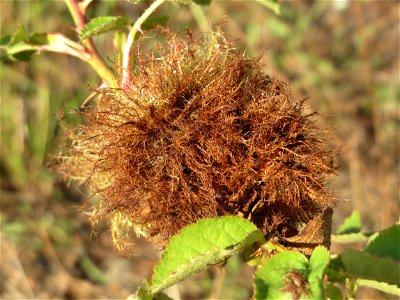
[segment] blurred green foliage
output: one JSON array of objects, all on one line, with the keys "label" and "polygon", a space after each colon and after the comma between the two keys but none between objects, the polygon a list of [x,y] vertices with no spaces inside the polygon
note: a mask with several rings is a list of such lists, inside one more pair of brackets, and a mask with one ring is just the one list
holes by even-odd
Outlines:
[{"label": "blurred green foliage", "polygon": [[[213,1],[209,7],[200,7],[212,26],[225,22],[224,27],[230,37],[237,38],[251,55],[261,56],[266,72],[285,81],[290,81],[293,92],[298,99],[308,97],[310,106],[320,112],[323,117],[317,121],[331,124],[334,128],[334,139],[345,148],[338,160],[341,166],[335,192],[339,198],[334,221],[337,225],[354,208],[360,210],[366,230],[382,229],[398,220],[399,208],[399,156],[400,148],[398,136],[400,122],[398,57],[400,29],[398,16],[399,6],[398,1],[352,1],[282,2],[279,16],[255,1]],[[1,246],[16,245],[1,249],[2,254],[15,252],[25,270],[28,281],[42,283],[31,285],[31,291],[35,296],[65,298],[125,297],[141,283],[141,277],[150,276],[151,267],[142,261],[151,260],[148,250],[136,250],[143,255],[141,259],[124,260],[111,255],[110,243],[100,233],[97,242],[90,241],[90,232],[81,211],[81,195],[73,187],[67,187],[56,178],[48,167],[51,158],[49,154],[58,155],[62,129],[56,115],[62,111],[74,111],[100,82],[95,73],[85,64],[74,58],[49,53],[35,57],[31,63],[0,63],[0,134],[0,190]],[[71,19],[62,1],[0,1],[1,35],[12,34],[19,23],[29,32],[60,32],[76,40]],[[128,283],[114,275],[115,282],[121,283],[114,291],[111,284],[103,288],[84,284],[93,281],[78,261],[87,254],[95,266],[110,273],[125,270],[121,265],[135,267],[140,280],[129,270]],[[191,8],[168,2],[156,14],[170,17],[167,25],[177,31],[189,28],[196,33],[207,28],[208,24],[201,24],[201,18],[193,18]],[[88,16],[127,15],[134,21],[151,2],[144,0],[133,6],[128,1],[94,1],[88,8]],[[111,66],[115,60],[110,33],[94,38],[99,51]],[[230,288],[233,279],[240,283],[240,269],[234,269],[235,260],[227,265],[236,275],[226,279],[223,291],[225,296],[244,295],[251,287],[245,286],[239,292]],[[6,282],[23,274],[16,266],[8,267],[8,263],[14,263],[16,258],[3,262],[0,271]],[[0,292],[1,296],[16,295],[23,298],[31,294],[20,282],[14,290],[1,285]],[[60,263],[72,284],[55,284],[49,278],[58,278]],[[204,297],[212,288],[206,273],[197,278],[205,288],[197,296]],[[151,34],[143,39],[150,49],[154,44]],[[359,297],[380,297],[367,291]],[[67,122],[80,122],[75,117]]]}]

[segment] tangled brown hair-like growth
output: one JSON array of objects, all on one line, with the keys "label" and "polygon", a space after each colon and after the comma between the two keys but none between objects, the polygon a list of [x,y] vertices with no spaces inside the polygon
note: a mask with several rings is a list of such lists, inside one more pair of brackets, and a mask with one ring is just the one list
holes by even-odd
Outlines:
[{"label": "tangled brown hair-like growth", "polygon": [[[289,86],[262,73],[260,63],[236,50],[233,43],[217,32],[197,40],[170,34],[167,42],[153,53],[145,55],[138,50],[130,84],[124,89],[100,89],[92,107],[80,111],[84,121],[82,125],[68,129],[68,147],[59,166],[59,171],[83,180],[98,200],[92,211],[92,220],[103,218],[112,220],[114,236],[118,246],[123,244],[121,231],[129,227],[141,232],[161,246],[183,227],[202,218],[230,215],[237,215],[252,221],[269,238],[273,237],[286,245],[307,233],[303,229],[309,224],[309,236],[296,241],[329,245],[330,220],[334,200],[325,183],[335,171],[329,163],[334,152],[327,144],[327,132],[314,126],[313,114],[304,114],[304,102],[293,99]],[[324,238],[315,238],[315,230],[323,227]]]}]

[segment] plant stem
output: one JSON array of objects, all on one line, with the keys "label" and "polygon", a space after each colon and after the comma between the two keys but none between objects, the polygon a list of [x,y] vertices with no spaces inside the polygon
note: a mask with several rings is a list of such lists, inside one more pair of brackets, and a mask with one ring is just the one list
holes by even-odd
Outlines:
[{"label": "plant stem", "polygon": [[[114,74],[108,65],[104,61],[99,54],[91,38],[87,38],[82,43],[87,49],[90,54],[90,58],[86,60],[103,80],[107,82],[110,87],[116,87],[116,79]],[[85,16],[77,0],[64,0],[73,19],[79,33],[84,28],[86,24]]]},{"label": "plant stem", "polygon": [[207,18],[204,12],[202,7],[200,5],[192,4],[191,3],[190,7],[192,14],[198,25],[200,29],[203,33],[207,33],[211,31],[211,29],[207,20]]},{"label": "plant stem", "polygon": [[130,57],[131,49],[135,39],[135,37],[138,31],[142,32],[141,31],[141,26],[146,19],[166,0],[155,0],[145,11],[137,20],[132,27],[130,31],[124,48],[122,66],[122,73],[121,86],[124,87],[128,85],[130,74]]}]

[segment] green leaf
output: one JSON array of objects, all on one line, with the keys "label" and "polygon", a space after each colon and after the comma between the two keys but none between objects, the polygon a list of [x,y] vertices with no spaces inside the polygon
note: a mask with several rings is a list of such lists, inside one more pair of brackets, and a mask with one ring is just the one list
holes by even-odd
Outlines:
[{"label": "green leaf", "polygon": [[169,296],[164,293],[161,292],[154,295],[153,295],[147,290],[141,287],[140,287],[137,292],[136,295],[132,295],[127,298],[127,300],[173,300]]},{"label": "green leaf", "polygon": [[330,261],[329,265],[325,272],[328,276],[330,282],[337,282],[344,283],[348,276],[347,272],[340,256],[338,255],[332,255]]},{"label": "green leaf", "polygon": [[28,50],[24,51],[21,51],[17,53],[14,54],[13,57],[16,61],[22,61],[26,62],[32,60],[32,59],[37,52],[37,50]]},{"label": "green leaf", "polygon": [[342,234],[359,233],[361,229],[361,219],[359,211],[353,211],[351,215],[344,220],[343,224],[340,225],[336,233],[338,234]]},{"label": "green leaf", "polygon": [[194,0],[193,2],[199,5],[207,6],[210,5],[212,0]]},{"label": "green leaf", "polygon": [[379,232],[371,237],[368,245],[365,250],[369,253],[374,254],[380,257],[389,257],[398,262],[400,262],[400,224],[394,224],[394,225],[384,230]]},{"label": "green leaf", "polygon": [[2,35],[0,38],[0,46],[4,46],[10,43],[10,42],[12,38],[12,36],[10,35]]},{"label": "green leaf", "polygon": [[46,45],[50,43],[49,40],[48,35],[50,34],[46,33],[35,33],[31,35],[29,39],[29,43],[33,45]]},{"label": "green leaf", "polygon": [[330,260],[328,250],[322,246],[319,246],[314,249],[309,262],[305,256],[298,252],[292,251],[283,252],[275,255],[265,262],[256,272],[254,281],[255,287],[255,299],[290,299],[299,297],[305,299],[320,299],[325,297],[324,293],[323,280],[324,272]]},{"label": "green leaf", "polygon": [[157,16],[151,16],[146,19],[143,23],[141,27],[141,29],[146,30],[152,29],[159,25],[164,25],[168,22],[169,18],[168,16],[164,15],[161,15]]},{"label": "green leaf", "polygon": [[134,4],[138,4],[141,0],[127,0],[133,3]]},{"label": "green leaf", "polygon": [[[86,50],[82,45],[71,40],[59,33],[34,33],[29,37],[28,41],[21,41],[17,43],[10,42],[4,46],[0,46],[0,60],[19,61],[27,61],[32,59],[34,55],[42,51],[48,51],[66,54],[77,57],[83,60],[86,60],[90,57]],[[5,44],[8,39],[4,39]]]},{"label": "green leaf", "polygon": [[22,26],[24,25],[18,25],[18,26],[11,39],[9,45],[12,46],[24,41],[25,41],[26,36],[26,32],[24,27]]},{"label": "green leaf", "polygon": [[26,32],[23,26],[19,25],[12,36],[7,35],[2,37],[0,43],[1,49],[0,56],[0,60],[21,61],[29,61],[36,54],[37,50],[35,47],[26,43]]},{"label": "green leaf", "polygon": [[323,278],[324,272],[330,260],[330,256],[328,251],[324,246],[319,246],[314,249],[311,255],[309,264],[311,269],[307,277],[309,282],[310,286],[311,293],[314,299],[324,298],[324,288],[322,280]]},{"label": "green leaf", "polygon": [[349,274],[356,278],[364,279],[373,280],[381,282],[385,282],[389,284],[395,284],[400,286],[400,264],[392,259],[379,257],[367,252],[357,251],[353,250],[349,250],[344,252],[340,255],[341,259]]},{"label": "green leaf", "polygon": [[0,58],[1,60],[22,61],[27,61],[31,60],[36,53],[37,52],[37,48],[24,42],[20,42],[11,46],[6,49]]},{"label": "green leaf", "polygon": [[278,1],[279,0],[258,0],[260,4],[261,4],[273,11],[276,15],[280,15],[281,11],[280,10],[280,5]]},{"label": "green leaf", "polygon": [[311,254],[310,261],[311,272],[308,279],[313,280],[322,278],[324,271],[330,260],[330,256],[328,251],[325,247],[321,246],[317,246]]},{"label": "green leaf", "polygon": [[306,271],[308,264],[308,262],[304,255],[298,252],[292,251],[287,251],[287,252],[276,254],[268,260],[256,271],[254,280],[255,288],[255,299],[291,299],[294,297],[287,291],[287,287],[290,283],[290,279],[287,274],[291,272],[298,274],[304,278],[306,277]]},{"label": "green leaf", "polygon": [[125,16],[106,16],[94,18],[83,28],[80,34],[80,37],[82,40],[91,37],[110,31],[116,29],[128,26],[130,23],[130,19]]},{"label": "green leaf", "polygon": [[358,242],[367,241],[369,237],[372,234],[368,233],[351,233],[349,234],[332,235],[331,237],[331,241],[334,243],[339,243],[343,244],[352,243]]},{"label": "green leaf", "polygon": [[241,218],[231,216],[211,219],[204,219],[195,224],[190,225],[186,227],[178,234],[171,239],[160,261],[156,266],[150,287],[150,291],[154,294],[182,280],[192,274],[206,268],[210,265],[219,263],[251,246],[254,243],[263,239],[263,235],[253,223]]},{"label": "green leaf", "polygon": [[343,299],[343,295],[341,291],[338,287],[331,285],[327,285],[326,288],[326,295],[328,299],[333,300],[341,300]]},{"label": "green leaf", "polygon": [[387,283],[370,280],[359,279],[358,281],[357,279],[357,284],[361,286],[365,286],[379,290],[383,292],[392,294],[397,296],[400,297],[400,288],[396,285],[392,285]]}]

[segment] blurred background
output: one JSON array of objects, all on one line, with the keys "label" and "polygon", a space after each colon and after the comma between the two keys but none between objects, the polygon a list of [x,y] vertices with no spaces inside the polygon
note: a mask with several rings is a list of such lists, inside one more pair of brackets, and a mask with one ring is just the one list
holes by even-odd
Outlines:
[{"label": "blurred background", "polygon": [[[189,28],[196,33],[218,24],[224,19],[227,35],[237,40],[250,54],[261,59],[269,75],[290,83],[295,97],[299,99],[308,98],[308,105],[320,113],[318,124],[333,127],[333,142],[341,148],[338,175],[332,188],[338,198],[334,218],[334,229],[355,209],[361,212],[364,232],[380,230],[397,221],[399,216],[399,153],[400,149],[399,66],[399,18],[400,6],[398,1],[281,1],[281,15],[276,15],[258,1],[239,1],[213,1],[209,7],[195,7],[166,3],[155,14],[169,16],[167,25],[176,30]],[[0,63],[0,78],[1,115],[0,204],[1,240],[0,299],[67,299],[126,298],[146,279],[150,278],[157,256],[151,245],[142,240],[135,240],[134,251],[130,257],[121,256],[113,247],[106,224],[91,228],[82,209],[87,197],[79,188],[58,179],[48,166],[51,161],[49,154],[57,154],[62,131],[57,120],[57,112],[75,110],[99,83],[99,79],[89,66],[77,59],[57,54],[44,53],[28,63]],[[63,1],[2,1],[0,3],[1,34],[12,34],[18,24],[23,24],[28,32],[60,32],[75,39],[73,24]],[[227,274],[222,282],[222,269],[217,267],[201,273],[179,285],[180,296],[184,299],[214,298],[235,299],[250,299],[252,270],[235,257],[225,268]],[[152,1],[143,0],[138,4],[109,0],[93,2],[88,9],[88,16],[115,15],[129,15],[134,21]],[[95,37],[95,43],[105,59],[111,66],[114,59],[111,33]],[[361,290],[358,299],[389,297],[370,290]],[[333,252],[341,250],[337,245],[333,245]],[[70,122],[80,122],[71,118]]]}]

